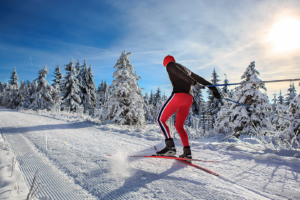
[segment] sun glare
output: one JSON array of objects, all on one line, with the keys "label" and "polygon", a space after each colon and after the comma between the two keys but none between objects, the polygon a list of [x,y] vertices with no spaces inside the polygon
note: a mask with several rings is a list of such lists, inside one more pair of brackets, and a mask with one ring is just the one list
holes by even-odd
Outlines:
[{"label": "sun glare", "polygon": [[293,19],[286,19],[281,21],[280,21],[275,24],[270,33],[270,38],[271,40],[274,44],[277,51],[286,51],[298,48],[300,47],[300,21]]}]

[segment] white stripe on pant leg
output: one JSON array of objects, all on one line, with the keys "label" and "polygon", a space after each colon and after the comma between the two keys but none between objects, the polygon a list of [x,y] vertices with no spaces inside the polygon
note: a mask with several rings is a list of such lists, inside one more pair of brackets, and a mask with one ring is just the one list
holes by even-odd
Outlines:
[{"label": "white stripe on pant leg", "polygon": [[175,94],[176,93],[172,94],[162,107],[157,118],[157,123],[158,123],[162,133],[164,134],[166,140],[167,139],[169,138],[167,131],[165,127],[161,121],[161,118],[164,111],[167,106],[171,101],[175,95]]}]

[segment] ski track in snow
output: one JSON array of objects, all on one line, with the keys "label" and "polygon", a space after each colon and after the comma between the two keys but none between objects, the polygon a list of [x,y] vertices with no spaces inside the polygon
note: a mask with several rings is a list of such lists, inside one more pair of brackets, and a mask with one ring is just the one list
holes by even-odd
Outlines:
[{"label": "ski track in snow", "polygon": [[[153,145],[159,148],[164,148],[162,136],[157,139],[153,137],[142,137],[138,131],[133,132],[126,129],[120,130],[98,125],[88,122],[69,122],[35,114],[25,113],[0,108],[0,125],[14,155],[19,155],[19,168],[29,189],[35,170],[39,170],[39,181],[47,186],[40,193],[39,198],[46,197],[59,200],[66,199],[160,199],[299,199],[299,162],[289,163],[280,160],[275,162],[264,159],[253,159],[253,154],[236,151],[225,150],[229,145],[223,147],[222,143],[210,144],[195,141],[191,143],[194,158],[221,161],[217,163],[205,163],[199,162],[195,163],[220,174],[226,178],[217,177],[174,160],[143,158],[127,158],[127,155],[150,155],[154,153]],[[175,142],[177,147],[181,147],[181,141],[176,138]],[[48,137],[48,145],[46,148],[46,133]],[[178,154],[182,153],[181,148],[177,148]],[[113,156],[107,156],[107,152]]]}]

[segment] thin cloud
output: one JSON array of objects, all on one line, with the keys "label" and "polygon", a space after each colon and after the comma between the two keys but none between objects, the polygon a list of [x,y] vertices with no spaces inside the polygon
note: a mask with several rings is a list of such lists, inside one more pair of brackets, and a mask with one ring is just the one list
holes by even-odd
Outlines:
[{"label": "thin cloud", "polygon": [[77,44],[67,43],[58,41],[50,40],[41,39],[35,38],[24,36],[16,35],[6,34],[0,33],[0,35],[2,35],[12,37],[24,38],[33,40],[46,42],[60,44],[65,45],[69,45],[79,47],[89,48],[94,49],[101,50],[109,52],[109,50],[96,47],[83,45]]}]

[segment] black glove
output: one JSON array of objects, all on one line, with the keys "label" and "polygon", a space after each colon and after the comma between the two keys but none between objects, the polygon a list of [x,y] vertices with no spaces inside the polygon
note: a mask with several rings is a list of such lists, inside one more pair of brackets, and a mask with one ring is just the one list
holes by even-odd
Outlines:
[{"label": "black glove", "polygon": [[221,99],[221,96],[217,90],[214,90],[213,93],[214,97],[218,99]]}]

